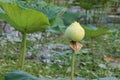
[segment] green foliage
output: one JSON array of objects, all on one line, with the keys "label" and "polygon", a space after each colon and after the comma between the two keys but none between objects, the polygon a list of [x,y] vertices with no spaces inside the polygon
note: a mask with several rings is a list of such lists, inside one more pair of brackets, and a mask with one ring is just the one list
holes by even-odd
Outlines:
[{"label": "green foliage", "polygon": [[[72,80],[69,78],[61,78],[55,79],[49,78],[51,79],[47,78],[37,78],[33,76],[32,75],[25,72],[19,71],[14,71],[7,73],[5,76],[5,80]],[[94,80],[99,80],[97,79],[102,80],[118,80],[118,78],[112,77],[105,77],[106,78],[91,79]],[[73,80],[86,80],[86,78],[76,78]]]},{"label": "green foliage", "polygon": [[86,33],[86,37],[95,38],[105,34],[110,34],[111,32],[109,28],[98,28],[91,25],[86,26],[88,27],[84,27]]},{"label": "green foliage", "polygon": [[68,11],[65,12],[61,17],[63,21],[66,26],[70,25],[72,22],[77,21],[80,17],[81,16],[80,12],[72,12],[68,10]]},{"label": "green foliage", "polygon": [[15,0],[0,0],[1,1],[3,2],[14,3],[17,1]]},{"label": "green foliage", "polygon": [[21,7],[16,4],[6,3],[8,2],[2,2],[1,0],[0,5],[0,6],[4,12],[2,12],[0,16],[1,16],[2,19],[6,21],[17,30],[21,32],[22,34],[22,41],[21,48],[20,63],[20,69],[24,69],[23,68],[26,52],[26,33],[31,33],[39,31],[43,31],[43,30],[47,29],[48,25],[49,25],[49,21],[47,17],[41,12],[39,12],[35,10],[29,9],[25,9]]},{"label": "green foliage", "polygon": [[37,78],[27,73],[20,71],[14,71],[7,73],[5,76],[5,80],[39,80]]},{"label": "green foliage", "polygon": [[38,11],[42,12],[47,16],[49,20],[51,25],[53,25],[55,21],[57,16],[61,16],[66,10],[67,9],[63,7],[59,7],[52,4],[49,4],[45,2],[42,0],[35,0],[26,2],[24,1],[20,1],[18,0],[17,4],[18,2],[18,6],[19,5],[26,8],[34,9]]},{"label": "green foliage", "polygon": [[72,4],[73,5],[79,6],[84,9],[89,10],[95,8],[102,8],[107,5],[105,4],[111,0],[74,0]]},{"label": "green foliage", "polygon": [[0,5],[2,9],[4,12],[5,13],[1,13],[0,16],[0,17],[6,21],[17,30],[24,33],[24,32],[28,33],[32,33],[33,32],[45,30],[49,24],[49,21],[45,15],[41,12],[36,11],[34,10],[28,9],[24,9],[15,4],[6,3],[2,2],[0,2]]},{"label": "green foliage", "polygon": [[[60,77],[62,78],[66,77],[70,77],[70,68],[71,50],[69,50],[68,42],[65,38],[58,34],[51,34],[51,32],[47,31],[47,32],[36,34],[28,34],[27,43],[28,41],[27,45],[30,45],[27,47],[27,51],[33,54],[29,59],[26,57],[26,59],[24,67],[24,71],[28,72],[33,75],[39,77],[44,80],[46,80],[42,77],[49,78],[56,78]],[[75,76],[78,77],[88,78],[90,80],[92,77],[92,79],[96,79],[99,77],[104,77],[111,76],[115,77],[120,78],[119,75],[120,69],[114,69],[109,66],[108,63],[102,60],[104,54],[105,55],[112,55],[119,56],[120,48],[120,39],[120,34],[119,30],[120,30],[119,24],[117,27],[111,24],[109,25],[102,25],[105,26],[109,26],[110,29],[115,31],[114,32],[113,35],[106,34],[98,37],[91,42],[91,39],[89,38],[85,38],[83,42],[82,40],[83,47],[79,53],[77,55],[76,53],[75,72]],[[17,37],[14,38],[13,35],[10,35],[11,33],[12,32],[8,33],[7,33],[1,37],[0,38],[0,56],[2,60],[0,60],[0,76],[1,80],[4,80],[3,77],[5,73],[18,68],[16,68],[18,61],[20,45],[21,40]],[[42,57],[42,55],[39,57],[38,54],[44,54],[46,56],[45,51],[47,51],[47,53],[53,55],[49,58],[44,58],[49,60],[52,62],[42,62],[43,58],[40,57]],[[91,47],[88,47],[89,44],[93,44],[94,55],[90,55],[89,52],[90,54]],[[5,36],[9,34],[9,37],[8,39],[7,37]],[[40,60],[35,59],[38,57],[40,58]],[[93,61],[94,59],[94,63]]]},{"label": "green foliage", "polygon": [[59,17],[57,17],[54,25],[52,25],[54,26],[50,28],[49,31],[53,33],[61,33],[59,34],[64,33],[66,26],[64,24],[63,20]]},{"label": "green foliage", "polygon": [[[53,28],[52,26],[49,31],[51,31],[53,33],[64,33],[66,28],[66,26],[68,26],[73,22],[78,20],[81,15],[80,16],[80,12],[72,12],[68,10],[60,17],[56,17],[56,20],[54,26],[53,24]],[[71,16],[71,17],[70,18],[70,16]]]},{"label": "green foliage", "polygon": [[118,0],[110,0],[113,2],[118,2],[119,4],[120,1]]},{"label": "green foliage", "polygon": [[[43,33],[37,34],[33,34],[33,36],[29,33],[27,40],[29,47],[27,47],[27,51],[28,51],[35,56],[31,55],[30,58],[31,60],[25,61],[24,70],[24,71],[29,72],[25,75],[27,75],[27,77],[33,77],[33,79],[44,80],[56,80],[55,78],[58,78],[57,80],[70,80],[70,79],[66,77],[70,77],[70,68],[71,50],[68,49],[70,48],[66,48],[66,44],[68,44],[65,39],[66,38],[60,37],[62,36],[54,33],[60,32],[64,32],[65,27],[61,18],[54,18],[57,16],[61,15],[64,10],[63,8],[59,8],[59,9],[55,6],[50,4],[48,8],[48,4],[44,2],[40,2],[43,0],[21,0],[26,4],[23,4],[23,5],[19,3],[20,0],[18,0],[17,4],[20,9],[25,10],[29,10],[31,11],[30,7],[37,10],[37,8],[40,13],[43,12],[48,17],[51,24],[55,22],[53,21],[56,19],[55,23],[56,23],[52,30],[53,30],[54,34],[51,34],[52,31],[49,30]],[[84,78],[97,80],[112,80],[119,80],[120,69],[116,68],[114,69],[109,66],[109,63],[104,62],[102,59],[104,54],[115,55],[119,55],[120,50],[120,46],[117,44],[120,44],[120,37],[119,27],[116,28],[114,24],[109,26],[113,26],[112,30],[115,29],[114,33],[111,33],[114,35],[109,35],[109,29],[103,28],[99,30],[99,28],[93,27],[85,27],[86,30],[88,34],[86,34],[87,38],[83,41],[82,40],[83,47],[80,53],[76,54],[75,71],[75,76],[80,78],[75,78],[77,79],[75,80],[86,80]],[[5,73],[17,68],[18,64],[19,52],[20,45],[18,44],[22,41],[17,37],[17,38],[10,37],[10,39],[6,38],[6,35],[2,35],[2,38],[0,35],[0,60],[1,58],[0,62],[0,79],[3,80],[5,79],[3,77]],[[79,14],[77,12],[75,15],[68,12],[69,16],[67,16],[66,12],[64,16],[64,20],[66,26],[67,25],[78,18]],[[36,61],[37,54],[44,54],[44,56],[46,56],[45,51],[46,51],[49,50],[47,53],[51,54],[52,56],[48,58],[44,58],[51,61],[52,62],[42,62],[43,58],[42,60],[41,55],[40,58],[41,59]],[[0,17],[6,19],[10,19],[5,16],[5,11],[1,9],[0,13],[1,13]],[[90,45],[88,44],[93,44],[94,55],[90,55],[89,52],[90,54],[91,47],[87,47]],[[0,0],[0,2],[2,1],[6,2],[7,1],[11,3],[15,3],[16,4],[15,0]],[[92,43],[90,38],[96,38]],[[50,7],[50,15],[47,11]],[[59,42],[62,46],[55,44]],[[23,72],[17,73],[21,75],[22,75]],[[10,74],[12,75],[8,76],[10,77],[15,75]],[[34,3],[34,1],[38,1],[37,3]],[[42,52],[41,48],[45,50]],[[105,76],[114,76],[112,77],[107,77]],[[106,78],[98,78],[100,77],[106,77]],[[51,9],[55,9],[55,14],[54,12],[53,14],[54,10]],[[75,18],[73,17],[69,17],[71,16],[75,16]],[[6,33],[7,35],[12,33]],[[33,76],[41,77],[37,78]],[[9,78],[5,78],[9,80],[11,79]],[[43,47],[44,45],[48,47]],[[32,75],[27,74],[29,73],[32,74]],[[64,26],[63,28],[60,26]],[[22,77],[22,78],[26,80],[26,79]],[[39,7],[39,8],[36,7],[40,6]],[[46,9],[48,9],[47,10],[43,10]],[[15,78],[11,77],[13,78],[12,80]],[[115,78],[113,77],[117,77],[117,78]],[[44,77],[46,78],[41,78]],[[62,77],[60,78],[57,77]],[[80,77],[85,77],[83,78]]]}]

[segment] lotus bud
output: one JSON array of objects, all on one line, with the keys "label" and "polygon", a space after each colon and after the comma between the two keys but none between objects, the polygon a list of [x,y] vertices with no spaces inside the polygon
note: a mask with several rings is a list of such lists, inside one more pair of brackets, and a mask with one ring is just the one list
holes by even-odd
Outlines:
[{"label": "lotus bud", "polygon": [[83,39],[85,35],[85,31],[84,30],[78,22],[75,22],[71,24],[65,31],[65,36],[71,41],[76,41],[77,42]]}]

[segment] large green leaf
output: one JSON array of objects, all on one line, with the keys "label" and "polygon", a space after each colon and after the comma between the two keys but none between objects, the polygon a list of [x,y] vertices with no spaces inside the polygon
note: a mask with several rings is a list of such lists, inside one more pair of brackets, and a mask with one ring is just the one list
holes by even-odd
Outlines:
[{"label": "large green leaf", "polygon": [[38,78],[37,78],[32,75],[25,72],[19,71],[11,71],[13,72],[8,72],[5,76],[5,80],[38,80]]},{"label": "large green leaf", "polygon": [[[9,73],[5,74],[5,80],[72,80],[69,78],[56,78],[58,79],[53,78],[49,79],[51,78],[37,78],[30,74],[22,71],[13,71],[11,72],[7,72]],[[105,77],[105,78],[91,79],[92,80],[120,80],[118,78],[112,77]],[[86,78],[75,78],[75,80],[89,80]]]},{"label": "large green leaf", "polygon": [[61,13],[64,13],[66,10],[66,8],[56,6],[52,4],[49,4],[42,0],[38,0],[28,1],[22,1],[18,0],[17,4],[23,7],[28,8],[34,9],[38,11],[42,12],[47,16],[49,20],[51,25],[53,25],[55,23],[56,17],[62,15]]},{"label": "large green leaf", "polygon": [[36,11],[31,9],[25,9],[20,7],[16,4],[7,3],[3,2],[0,2],[0,6],[4,12],[5,13],[0,13],[0,18],[4,19],[6,21],[17,30],[21,32],[31,33],[34,32],[38,31],[45,30],[49,24],[49,21],[47,17],[41,12]]},{"label": "large green leaf", "polygon": [[74,0],[72,4],[72,5],[79,6],[84,9],[89,10],[93,9],[94,8],[104,8],[105,5],[107,5],[105,4],[111,0]]},{"label": "large green leaf", "polygon": [[111,33],[111,31],[107,28],[97,28],[91,25],[90,25],[87,27],[84,26],[84,27],[86,34],[87,37],[94,38],[98,37],[102,35]]}]

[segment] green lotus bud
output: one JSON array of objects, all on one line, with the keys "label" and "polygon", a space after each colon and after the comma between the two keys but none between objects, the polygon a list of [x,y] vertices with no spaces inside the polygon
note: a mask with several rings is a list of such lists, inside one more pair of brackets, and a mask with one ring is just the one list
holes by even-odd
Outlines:
[{"label": "green lotus bud", "polygon": [[85,35],[85,31],[84,30],[78,22],[75,22],[71,24],[65,31],[65,35],[69,40],[74,41],[79,41],[83,39]]}]

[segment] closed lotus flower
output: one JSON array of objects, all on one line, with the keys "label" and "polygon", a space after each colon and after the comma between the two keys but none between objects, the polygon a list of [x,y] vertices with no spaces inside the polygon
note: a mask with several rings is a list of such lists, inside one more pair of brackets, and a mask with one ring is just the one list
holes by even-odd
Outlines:
[{"label": "closed lotus flower", "polygon": [[75,22],[71,24],[65,31],[65,35],[69,40],[74,41],[79,41],[83,39],[85,35],[85,31],[84,30],[78,22]]},{"label": "closed lotus flower", "polygon": [[83,46],[78,42],[83,39],[85,35],[85,31],[84,30],[78,22],[75,22],[71,24],[65,31],[65,35],[70,41],[70,48],[72,49],[72,53],[71,64],[71,80],[74,80],[74,72],[75,68],[74,70],[75,55],[81,48]]}]

